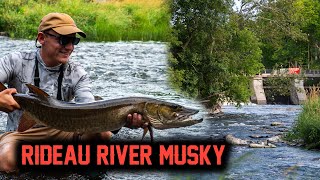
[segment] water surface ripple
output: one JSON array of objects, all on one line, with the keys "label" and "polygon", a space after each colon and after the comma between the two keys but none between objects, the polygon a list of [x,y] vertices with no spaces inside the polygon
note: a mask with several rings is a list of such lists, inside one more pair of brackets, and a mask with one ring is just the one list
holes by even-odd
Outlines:
[{"label": "water surface ripple", "polygon": [[[266,138],[281,134],[289,129],[301,110],[301,106],[264,105],[266,106],[247,105],[240,109],[230,106],[223,106],[224,116],[217,118],[207,116],[201,105],[196,101],[186,98],[169,87],[166,74],[167,62],[167,52],[165,43],[149,42],[130,42],[100,43],[82,42],[76,47],[72,57],[82,64],[93,81],[93,93],[107,99],[131,96],[143,96],[152,97],[178,103],[188,107],[201,109],[200,116],[204,116],[205,120],[201,123],[190,127],[164,130],[155,130],[155,140],[187,140],[191,137],[197,141],[222,139],[226,134],[231,134],[237,137],[254,141],[260,141],[265,139],[254,139],[248,136],[255,135],[260,135]],[[90,178],[113,179],[216,179],[220,177],[231,179],[314,179],[319,177],[320,163],[320,153],[316,151],[308,151],[298,147],[289,146],[283,143],[277,143],[277,148],[267,149],[252,149],[240,146],[232,148],[228,169],[222,172],[172,171],[140,170],[114,170],[87,175],[80,173],[73,173],[60,176],[50,175],[35,175],[28,173],[17,176],[13,176],[0,173],[0,179],[21,178],[34,179],[85,179]],[[12,52],[23,50],[34,50],[34,41],[18,40],[12,40],[0,36],[0,57]],[[120,132],[112,138],[116,140],[139,140],[142,135],[142,129],[130,130],[123,127]],[[0,131],[5,130],[6,115],[0,112]],[[276,127],[269,125],[273,122],[281,122],[280,126]],[[150,140],[147,135],[146,141]]]}]

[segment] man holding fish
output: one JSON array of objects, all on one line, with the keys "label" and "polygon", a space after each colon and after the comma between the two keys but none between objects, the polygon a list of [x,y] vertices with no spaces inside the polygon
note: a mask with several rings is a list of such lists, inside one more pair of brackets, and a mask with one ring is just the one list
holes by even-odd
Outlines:
[{"label": "man holding fish", "polygon": [[[36,41],[37,51],[13,53],[0,59],[0,82],[8,84],[9,89],[1,89],[0,96],[0,110],[9,113],[8,118],[6,132],[0,135],[0,171],[12,172],[16,170],[16,161],[15,157],[16,149],[16,143],[20,141],[30,142],[38,140],[52,140],[68,142],[79,142],[97,140],[110,140],[112,133],[108,131],[99,133],[86,133],[84,134],[72,132],[67,132],[55,129],[38,124],[23,132],[17,132],[17,129],[21,120],[25,121],[30,120],[30,116],[24,114],[19,105],[14,99],[12,95],[16,93],[28,93],[29,90],[25,84],[32,84],[43,90],[52,97],[62,101],[69,101],[73,100],[77,103],[86,103],[95,101],[94,97],[91,91],[90,80],[84,69],[77,63],[69,61],[69,57],[80,40],[76,35],[77,34],[84,38],[87,37],[85,33],[77,27],[74,21],[69,15],[62,13],[50,13],[43,17],[38,28],[38,33]],[[127,115],[127,127],[142,127],[143,125],[141,114],[135,113],[131,113]],[[37,46],[38,42],[42,46]]]}]

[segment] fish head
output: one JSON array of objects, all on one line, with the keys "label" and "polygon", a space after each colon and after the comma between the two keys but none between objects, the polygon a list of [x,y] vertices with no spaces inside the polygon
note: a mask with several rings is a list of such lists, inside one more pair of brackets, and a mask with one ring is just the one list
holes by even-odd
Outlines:
[{"label": "fish head", "polygon": [[175,128],[193,125],[194,124],[202,122],[202,120],[196,120],[191,117],[193,115],[199,112],[199,110],[188,108],[185,107],[174,103],[163,102],[161,103],[150,103],[146,104],[146,113],[149,120],[152,126],[157,129],[162,129]]}]

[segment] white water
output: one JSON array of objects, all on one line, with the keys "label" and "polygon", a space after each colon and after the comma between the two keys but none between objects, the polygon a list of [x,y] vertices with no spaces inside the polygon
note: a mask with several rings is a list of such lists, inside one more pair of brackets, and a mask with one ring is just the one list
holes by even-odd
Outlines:
[{"label": "white water", "polygon": [[[76,48],[72,58],[74,60],[80,61],[92,79],[95,94],[101,96],[105,99],[129,96],[144,96],[153,97],[181,104],[188,107],[201,109],[199,116],[204,116],[205,120],[201,123],[185,128],[162,130],[155,130],[155,139],[186,140],[192,138],[198,141],[205,140],[214,140],[223,138],[226,134],[232,134],[237,137],[250,140],[249,136],[254,134],[263,135],[271,137],[289,129],[301,110],[301,106],[293,106],[269,105],[263,106],[249,105],[239,109],[232,106],[223,106],[223,111],[227,114],[222,118],[205,117],[206,113],[199,103],[183,96],[171,89],[167,82],[166,69],[166,62],[167,54],[166,45],[162,43],[145,42],[90,43],[82,42]],[[307,151],[297,147],[291,147],[284,144],[277,144],[278,148],[270,149],[250,149],[246,147],[233,147],[228,165],[228,169],[224,172],[192,171],[188,172],[174,171],[164,171],[116,170],[101,172],[98,177],[106,179],[213,179],[224,177],[228,179],[279,179],[300,178],[312,179],[317,178],[320,174],[319,152]],[[35,49],[33,41],[15,40],[0,37],[0,57],[15,51]],[[142,129],[132,130],[123,128],[114,138],[115,140],[128,139],[139,140],[142,135]],[[79,178],[85,179],[89,177],[76,174],[69,174],[62,178],[68,179]],[[1,114],[0,119],[0,131],[5,129],[5,115]],[[270,126],[271,122],[282,122],[283,126],[277,127]],[[58,177],[52,176],[36,177],[37,178],[57,179]],[[0,178],[16,178],[4,174],[0,174]],[[21,178],[35,178],[29,174],[24,174]],[[257,142],[257,139],[250,139]],[[147,136],[146,141],[150,140]]]}]

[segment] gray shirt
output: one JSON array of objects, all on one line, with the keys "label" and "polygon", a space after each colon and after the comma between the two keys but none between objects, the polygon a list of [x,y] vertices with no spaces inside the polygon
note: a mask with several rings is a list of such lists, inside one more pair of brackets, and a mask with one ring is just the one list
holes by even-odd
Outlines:
[{"label": "gray shirt", "polygon": [[[25,84],[27,83],[34,84],[34,78],[36,58],[38,61],[39,74],[40,82],[40,88],[50,95],[56,98],[57,96],[59,71],[60,65],[55,67],[46,67],[46,66],[40,55],[39,50],[38,51],[13,53],[4,57],[0,59],[0,82],[7,83],[9,88],[16,88],[19,93],[28,93],[28,89]],[[61,89],[62,97],[62,101],[69,101],[73,100],[76,102],[90,102],[94,101],[94,97],[91,91],[91,83],[89,78],[87,74],[80,64],[70,61],[65,66]],[[22,114],[22,110],[16,110],[8,114],[7,126],[6,131],[14,131],[17,129],[20,118]]]}]

